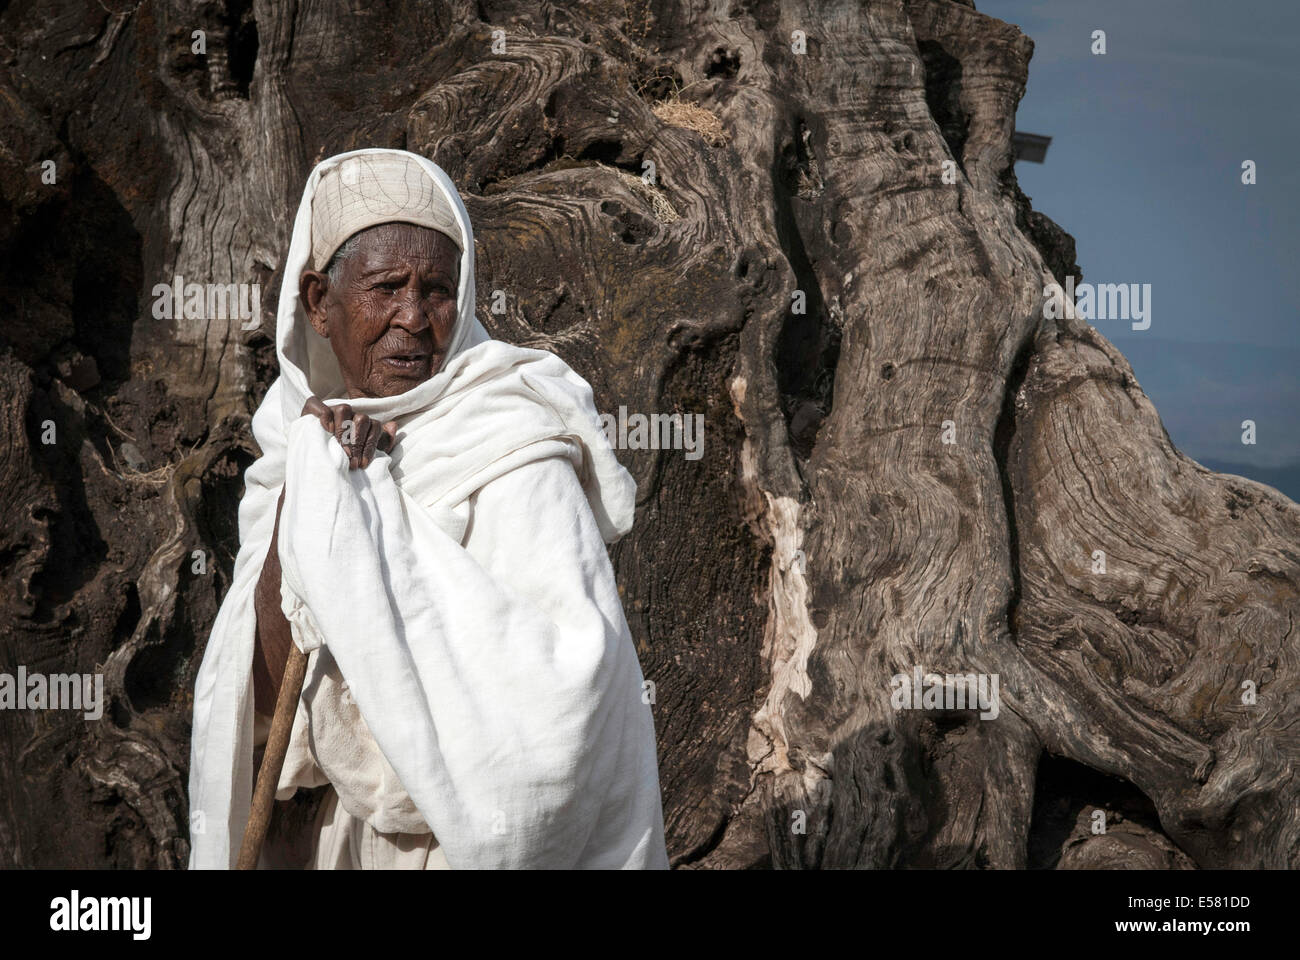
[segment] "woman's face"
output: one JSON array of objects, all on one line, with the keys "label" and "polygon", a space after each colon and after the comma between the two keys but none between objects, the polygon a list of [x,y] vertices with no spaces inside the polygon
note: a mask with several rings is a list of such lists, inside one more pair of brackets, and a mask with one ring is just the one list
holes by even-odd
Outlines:
[{"label": "woman's face", "polygon": [[360,231],[355,251],[340,263],[334,283],[322,272],[304,271],[300,279],[300,295],[312,327],[330,342],[350,398],[394,396],[405,392],[434,376],[443,364],[456,322],[460,251],[449,237],[438,231],[407,223],[386,223]]}]

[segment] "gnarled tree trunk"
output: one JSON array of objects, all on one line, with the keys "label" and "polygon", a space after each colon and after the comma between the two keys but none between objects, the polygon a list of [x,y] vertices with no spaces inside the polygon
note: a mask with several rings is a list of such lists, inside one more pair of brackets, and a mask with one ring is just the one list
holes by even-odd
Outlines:
[{"label": "gnarled tree trunk", "polygon": [[[0,863],[11,866],[180,866],[188,854],[188,727],[194,674],[233,564],[242,470],[256,457],[248,419],[275,375],[274,308],[293,215],[313,161],[350,148],[394,145],[430,156],[457,182],[476,228],[480,314],[494,336],[556,351],[593,383],[601,410],[705,415],[703,457],[672,450],[620,450],[639,483],[638,525],[613,551],[628,618],[654,692],[669,855],[680,866],[1300,866],[1296,637],[1300,509],[1270,487],[1210,473],[1174,449],[1124,357],[1082,320],[1044,320],[1043,285],[1079,274],[1070,237],[1031,209],[1014,178],[1011,137],[1032,46],[1016,29],[953,0],[832,3],[758,0],[700,7],[673,2],[416,4],[18,0],[0,12],[0,338],[0,671],[103,672],[109,705],[99,721],[66,711],[0,711]],[[262,285],[261,323],[155,318],[153,288],[179,275],[185,282]],[[892,677],[923,673],[997,675],[1001,712],[894,710]]]}]

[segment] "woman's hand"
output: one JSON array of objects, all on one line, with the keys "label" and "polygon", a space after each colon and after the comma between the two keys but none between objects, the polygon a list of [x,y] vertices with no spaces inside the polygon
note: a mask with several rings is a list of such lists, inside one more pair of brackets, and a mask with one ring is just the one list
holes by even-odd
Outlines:
[{"label": "woman's hand", "polygon": [[394,444],[397,426],[396,421],[389,421],[382,425],[363,414],[353,415],[352,408],[347,404],[328,406],[316,396],[312,396],[305,403],[301,414],[316,417],[324,430],[335,437],[348,455],[350,469],[365,468],[372,462],[376,449],[388,452]]}]

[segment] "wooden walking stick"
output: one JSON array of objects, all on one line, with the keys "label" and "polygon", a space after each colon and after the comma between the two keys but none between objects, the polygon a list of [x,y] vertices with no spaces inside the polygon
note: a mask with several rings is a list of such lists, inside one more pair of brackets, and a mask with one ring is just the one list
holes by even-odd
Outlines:
[{"label": "wooden walking stick", "polygon": [[291,644],[273,715],[272,722],[255,786],[249,818],[242,842],[236,868],[242,870],[256,869],[262,846],[269,828],[276,789],[286,756],[297,706],[302,691],[308,658],[295,644]]}]

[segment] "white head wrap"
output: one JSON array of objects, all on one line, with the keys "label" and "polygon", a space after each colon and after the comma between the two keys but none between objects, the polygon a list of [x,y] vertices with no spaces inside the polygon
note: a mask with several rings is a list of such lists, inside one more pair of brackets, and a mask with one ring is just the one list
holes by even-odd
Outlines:
[{"label": "white head wrap", "polygon": [[315,270],[323,270],[333,254],[352,235],[371,226],[393,222],[405,222],[434,229],[448,236],[463,253],[465,245],[452,203],[419,162],[423,158],[401,151],[384,151],[377,153],[357,153],[323,171],[312,199],[312,262]]}]

